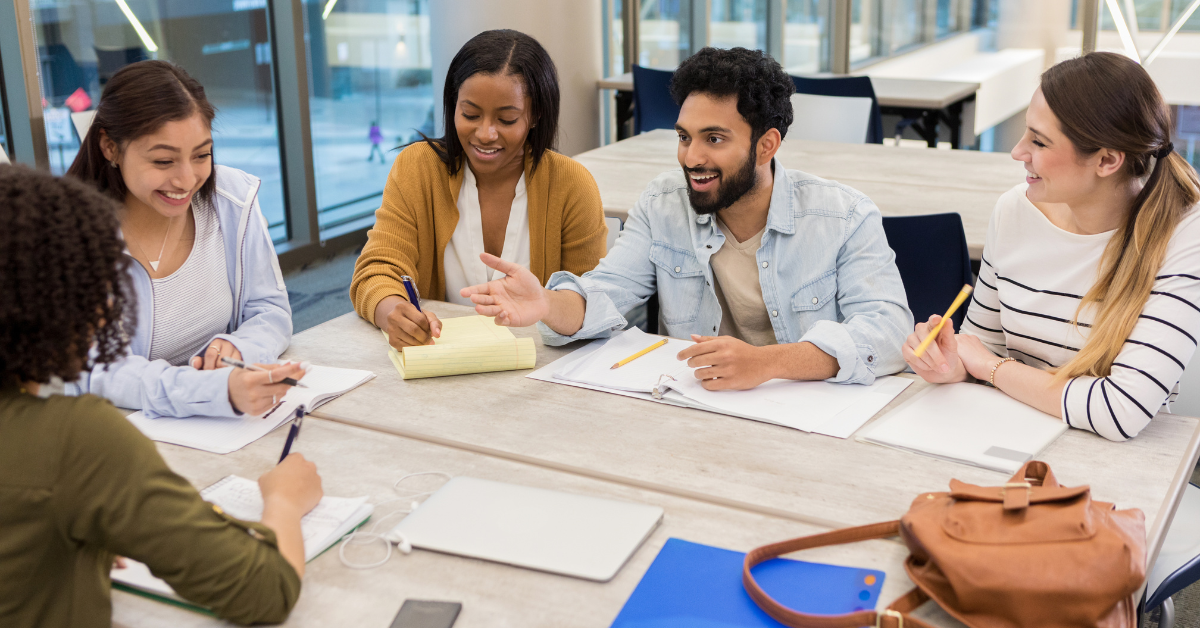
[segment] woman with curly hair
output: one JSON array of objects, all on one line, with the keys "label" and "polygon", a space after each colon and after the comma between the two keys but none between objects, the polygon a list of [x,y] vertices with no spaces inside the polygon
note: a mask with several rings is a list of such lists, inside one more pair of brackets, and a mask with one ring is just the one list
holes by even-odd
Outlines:
[{"label": "woman with curly hair", "polygon": [[261,181],[239,170],[214,165],[211,127],[215,112],[201,85],[178,67],[164,61],[144,61],[124,67],[106,84],[93,123],[68,174],[91,184],[122,204],[121,227],[132,261],[127,270],[137,294],[138,319],[128,355],[106,369],[94,370],[81,378],[78,391],[102,395],[121,407],[140,409],[149,416],[231,416],[237,413],[260,414],[279,400],[273,382],[282,377],[299,377],[303,370],[294,365],[274,375],[224,367],[222,356],[254,363],[273,363],[289,344],[292,328],[290,306],[275,252],[256,198]]},{"label": "woman with curly hair", "polygon": [[148,439],[135,429],[109,401],[90,395],[71,397],[54,394],[52,382],[73,379],[89,366],[101,369],[126,357],[127,329],[134,325],[128,276],[129,258],[120,239],[114,203],[87,186],[18,167],[0,165],[0,371],[0,580],[0,626],[86,627],[111,625],[108,572],[116,555],[141,561],[185,598],[212,609],[219,616],[239,623],[282,622],[298,598],[305,562],[300,520],[323,496],[315,466],[296,453],[259,479],[265,506],[261,524],[233,520],[206,504],[189,482],[171,471]]}]

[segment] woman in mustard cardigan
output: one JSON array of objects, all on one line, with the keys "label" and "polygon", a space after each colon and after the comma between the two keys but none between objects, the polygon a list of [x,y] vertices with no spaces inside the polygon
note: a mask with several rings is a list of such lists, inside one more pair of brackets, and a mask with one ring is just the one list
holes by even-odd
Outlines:
[{"label": "woman in mustard cardigan", "polygon": [[566,270],[579,275],[593,269],[605,252],[606,229],[598,189],[588,170],[574,160],[550,150],[556,134],[560,98],[556,70],[546,50],[533,38],[510,29],[483,32],[467,42],[450,63],[444,91],[445,136],[405,147],[393,164],[373,229],[355,267],[350,294],[359,315],[384,330],[394,348],[429,343],[440,334],[441,323],[431,311],[418,311],[408,300],[400,277],[410,275],[422,296],[473,305],[459,296],[459,289],[491,280],[494,272],[478,258],[485,252],[528,267],[544,284],[555,271]]}]

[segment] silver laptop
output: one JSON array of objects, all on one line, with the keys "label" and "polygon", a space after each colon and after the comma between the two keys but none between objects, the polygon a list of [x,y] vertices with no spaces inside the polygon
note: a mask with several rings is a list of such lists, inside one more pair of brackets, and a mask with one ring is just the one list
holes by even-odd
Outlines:
[{"label": "silver laptop", "polygon": [[664,510],[660,507],[510,484],[468,477],[456,477],[448,482],[395,527],[414,547],[487,560],[601,582],[610,580],[661,521]]}]

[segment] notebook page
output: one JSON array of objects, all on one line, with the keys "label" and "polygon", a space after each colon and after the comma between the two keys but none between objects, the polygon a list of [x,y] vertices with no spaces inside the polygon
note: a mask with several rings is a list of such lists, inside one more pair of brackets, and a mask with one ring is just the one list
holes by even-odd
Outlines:
[{"label": "notebook page", "polygon": [[133,413],[126,418],[145,435],[153,440],[225,455],[240,449],[264,436],[292,418],[298,403],[286,398],[273,410],[260,415],[233,417],[208,417],[196,416],[184,418],[161,417],[152,419],[145,416],[141,411]]},{"label": "notebook page", "polygon": [[[304,539],[306,561],[310,560],[325,549],[336,531],[345,524],[366,501],[366,497],[356,498],[344,498],[325,496],[316,507],[301,519],[302,535]],[[256,481],[231,475],[201,491],[201,496],[207,501],[221,507],[229,516],[248,521],[261,521],[264,506],[261,492]]]},{"label": "notebook page", "polygon": [[405,347],[401,352],[389,347],[389,357],[403,378],[408,379],[533,368],[536,362],[536,346],[532,338],[516,338],[507,327],[496,325],[492,318],[481,316],[469,316],[443,320],[441,336],[433,345]]},{"label": "notebook page", "polygon": [[305,407],[306,411],[310,412],[324,403],[353,389],[374,378],[375,374],[369,371],[315,365],[310,367],[301,380],[307,388],[297,387],[290,388],[283,401],[302,403]]},{"label": "notebook page", "polygon": [[668,337],[668,343],[616,369],[610,368],[616,363],[664,339],[659,336],[647,334],[636,328],[630,328],[609,340],[586,358],[577,361],[555,373],[554,378],[608,388],[637,392],[651,392],[663,374],[667,374],[679,379],[692,379],[692,369],[676,357],[679,352],[695,343]]}]

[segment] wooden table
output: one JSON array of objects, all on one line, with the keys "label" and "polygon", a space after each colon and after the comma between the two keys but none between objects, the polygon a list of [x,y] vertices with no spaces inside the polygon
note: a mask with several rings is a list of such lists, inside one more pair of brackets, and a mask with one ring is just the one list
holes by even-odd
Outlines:
[{"label": "wooden table", "polygon": [[[849,144],[785,139],[777,155],[783,166],[839,182],[861,191],[873,200],[885,216],[899,216],[954,212],[961,214],[972,260],[981,259],[991,213],[1000,195],[1023,181],[1025,171],[1021,163],[1004,154],[969,151],[924,151],[870,144]],[[598,185],[606,215],[624,220],[648,184],[664,171],[680,169],[677,157],[678,134],[669,130],[655,130],[575,156],[592,174]]]},{"label": "wooden table", "polygon": [[[392,366],[377,329],[350,313],[296,336],[286,356],[322,364],[371,370],[379,376],[359,389],[320,408],[314,416],[387,433],[732,508],[827,527],[843,527],[899,518],[919,492],[945,490],[951,478],[992,486],[1008,479],[999,473],[863,443],[807,433],[778,426],[529,379],[520,371],[404,381]],[[1161,413],[1132,442],[1114,443],[1088,432],[1071,429],[1041,455],[1064,484],[1091,484],[1095,498],[1144,510],[1152,553],[1156,551],[1200,452],[1200,421]],[[577,347],[545,347],[534,327],[513,329],[518,336],[535,338],[539,368]],[[427,306],[444,318],[472,314],[465,306],[429,301]],[[917,380],[880,415],[927,385]]]},{"label": "wooden table", "polygon": [[[820,532],[818,527],[593,479],[330,422],[309,419],[295,449],[317,464],[326,494],[347,497],[367,496],[373,504],[398,497],[391,484],[410,472],[436,471],[657,505],[665,509],[663,521],[611,582],[599,583],[417,549],[408,556],[396,552],[384,566],[368,570],[354,570],[341,564],[335,547],[308,563],[301,598],[285,626],[356,626],[386,628],[405,598],[459,601],[464,606],[454,628],[604,628],[611,623],[668,537],[675,537],[741,551],[778,540]],[[244,449],[226,457],[160,443],[159,450],[172,468],[200,489],[231,473],[254,479],[273,466],[287,431],[278,430]],[[799,555],[805,560],[884,570],[887,574],[880,599],[891,601],[912,586],[901,565],[908,551],[895,541],[874,542],[816,550]],[[212,618],[129,593],[114,591],[114,627],[131,628],[170,626],[176,628],[227,625]],[[348,547],[350,559],[369,563],[383,556],[382,544]],[[442,480],[428,477],[420,485],[415,478],[401,487],[407,492],[435,488]],[[380,505],[371,522],[406,505],[406,501]],[[935,619],[945,614],[930,604],[923,613]]]},{"label": "wooden table", "polygon": [[[939,122],[945,122],[950,130],[952,148],[960,148],[963,103],[973,99],[980,86],[980,83],[951,81],[879,77],[871,77],[872,86],[882,113],[898,114],[908,119],[918,120],[913,125],[915,131],[925,139],[930,147],[937,147],[937,129]],[[632,119],[632,101],[633,83],[632,72],[604,78],[597,82],[598,89],[616,90],[618,139],[625,139],[628,135],[625,130],[626,123]]]}]

